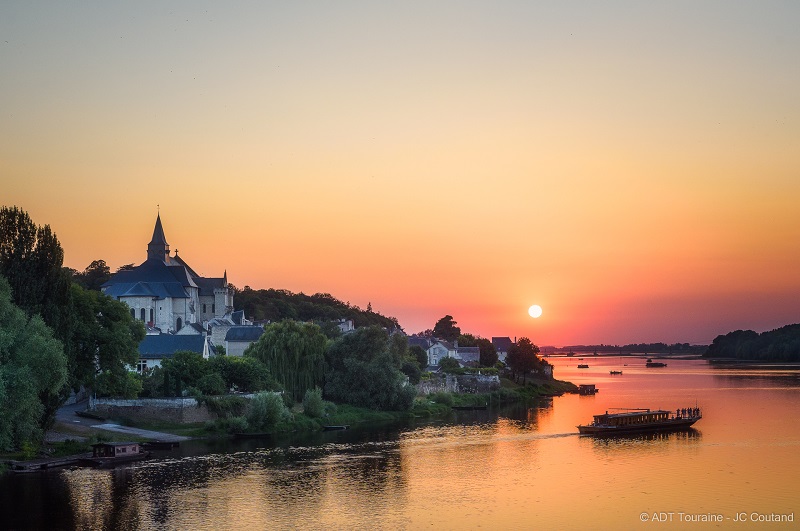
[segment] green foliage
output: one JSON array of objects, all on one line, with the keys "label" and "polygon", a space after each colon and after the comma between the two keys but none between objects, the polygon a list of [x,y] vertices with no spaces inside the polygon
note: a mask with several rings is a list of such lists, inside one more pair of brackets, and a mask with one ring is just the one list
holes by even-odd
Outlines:
[{"label": "green foliage", "polygon": [[[396,318],[384,316],[378,313],[365,311],[357,307],[341,301],[326,293],[319,293],[312,295],[296,294],[286,290],[275,289],[255,290],[246,285],[242,290],[234,289],[234,299],[237,310],[244,310],[247,315],[259,320],[266,320],[277,322],[286,320],[311,321],[319,323],[337,321],[341,319],[353,320],[355,327],[377,326],[389,329],[400,329]],[[326,327],[322,332],[332,338],[338,337],[338,328],[335,333],[332,328]]]},{"label": "green foliage", "polygon": [[461,329],[457,325],[452,316],[446,315],[436,323],[433,329],[433,336],[440,339],[451,342],[458,340],[461,333]]},{"label": "green foliage", "polygon": [[218,373],[207,373],[198,380],[197,386],[201,393],[205,395],[223,395],[226,391],[226,386],[223,377]]},{"label": "green foliage", "polygon": [[385,331],[377,327],[365,327],[344,336],[330,345],[326,354],[326,374],[325,395],[334,400],[361,407],[390,410],[406,410],[410,408],[416,389],[407,383],[405,375],[400,371],[406,352],[407,343],[404,337],[389,337]]},{"label": "green foliage", "polygon": [[190,351],[177,351],[172,358],[163,360],[161,365],[163,369],[167,374],[167,379],[173,384],[176,397],[181,395],[183,389],[190,387],[198,387],[199,380],[208,373],[210,368],[208,361],[203,358],[202,354]]},{"label": "green foliage", "polygon": [[507,355],[506,362],[509,367],[517,377],[522,376],[524,382],[527,375],[532,371],[539,368],[543,365],[543,361],[537,357],[540,349],[526,337],[522,337],[514,344],[509,348]]},{"label": "green foliage", "polygon": [[103,393],[109,396],[122,396],[131,392],[126,377],[130,366],[134,366],[139,359],[138,346],[146,334],[143,324],[132,317],[127,305],[99,292],[85,289],[74,283],[71,288],[71,313],[74,318],[73,330],[67,352],[69,361],[71,386],[76,389],[83,385],[94,389],[99,372],[106,375],[103,382]]},{"label": "green foliage", "polygon": [[84,271],[73,275],[73,281],[85,289],[95,291],[100,291],[102,285],[109,280],[112,275],[110,269],[104,260],[94,260],[88,265]]},{"label": "green foliage", "polygon": [[756,360],[788,362],[795,362],[800,361],[800,324],[793,324],[759,334],[753,331],[738,330],[724,335],[717,336],[707,350],[704,356],[714,358],[732,358],[746,360]]},{"label": "green foliage", "polygon": [[422,369],[426,368],[428,365],[428,356],[426,352],[420,345],[415,345],[408,348],[408,355],[416,360],[419,367]]},{"label": "green foliage", "polygon": [[303,398],[303,407],[305,415],[312,417],[321,417],[325,413],[324,402],[322,396],[322,391],[318,386],[313,389],[308,389]]},{"label": "green foliage", "polygon": [[217,415],[219,418],[228,419],[235,417],[241,417],[246,411],[248,404],[248,399],[240,396],[203,396],[198,399],[198,404],[205,404],[210,412]]},{"label": "green foliage", "polygon": [[248,431],[249,425],[247,419],[243,416],[238,416],[227,419],[227,428],[229,432],[234,433],[242,433]]},{"label": "green foliage", "polygon": [[434,393],[431,393],[428,397],[431,401],[449,406],[452,406],[454,403],[454,399],[452,394],[448,392],[438,392]]},{"label": "green foliage", "polygon": [[404,374],[409,378],[409,382],[414,385],[418,384],[421,378],[421,371],[417,362],[414,358],[407,357],[403,362],[400,371]]},{"label": "green foliage", "polygon": [[107,371],[99,374],[95,380],[95,391],[98,396],[105,397],[111,396],[128,399],[137,398],[143,389],[143,378],[136,373],[128,371],[121,372],[111,371]]},{"label": "green foliage", "polygon": [[354,357],[345,359],[343,363],[343,370],[335,371],[329,374],[325,389],[326,395],[336,400],[361,407],[383,410],[391,410],[402,411],[410,408],[416,393],[415,387],[407,383],[405,376],[392,364],[391,355],[387,352],[382,352],[370,361],[365,361]]},{"label": "green foliage", "polygon": [[282,390],[282,386],[276,382],[265,365],[254,357],[216,356],[208,360],[210,371],[220,374],[224,381],[226,389],[232,388],[242,392],[253,392],[265,390],[275,391]]},{"label": "green foliage", "polygon": [[60,403],[59,393],[67,380],[67,362],[61,343],[53,337],[53,333],[38,315],[28,319],[23,311],[12,303],[9,283],[0,276],[0,449],[20,448],[24,443],[38,445],[51,420],[48,408]]},{"label": "green foliage", "polygon": [[260,392],[255,395],[250,403],[247,419],[250,428],[256,431],[268,431],[275,428],[278,423],[287,420],[291,417],[291,413],[286,407],[280,394],[271,392]]},{"label": "green foliage", "polygon": [[307,390],[323,384],[325,352],[328,340],[317,325],[297,322],[289,320],[271,324],[266,327],[263,335],[245,351],[245,356],[257,359],[267,367],[270,373],[283,387],[293,400],[300,401]]},{"label": "green foliage", "polygon": [[454,358],[448,356],[440,360],[439,367],[442,372],[454,374],[461,374],[464,372],[461,367],[458,361]]}]

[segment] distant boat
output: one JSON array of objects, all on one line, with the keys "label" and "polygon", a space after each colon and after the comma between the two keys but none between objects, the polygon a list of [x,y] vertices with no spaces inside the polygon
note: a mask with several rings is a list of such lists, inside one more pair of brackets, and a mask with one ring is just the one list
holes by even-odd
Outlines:
[{"label": "distant boat", "polygon": [[623,371],[619,370],[611,370],[610,373],[612,375],[622,375],[623,373]]},{"label": "distant boat", "polygon": [[674,431],[688,428],[703,417],[700,408],[689,408],[682,410],[678,410],[674,415],[670,411],[643,409],[626,409],[619,413],[610,413],[607,410],[604,414],[596,415],[590,424],[577,426],[580,434],[601,436],[664,431]]},{"label": "distant boat", "polygon": [[589,365],[587,364],[580,364],[576,367],[579,368],[589,368]]},{"label": "distant boat", "polygon": [[349,425],[325,425],[327,426],[323,426],[323,430],[326,431],[330,431],[345,430],[349,429]]},{"label": "distant boat", "polygon": [[599,392],[599,389],[597,389],[595,384],[580,384],[578,390],[578,394],[585,396],[589,395],[593,395]]},{"label": "distant boat", "polygon": [[654,368],[661,367],[666,367],[667,365],[666,363],[660,362],[655,362],[651,359],[647,359],[646,362],[646,367]]}]

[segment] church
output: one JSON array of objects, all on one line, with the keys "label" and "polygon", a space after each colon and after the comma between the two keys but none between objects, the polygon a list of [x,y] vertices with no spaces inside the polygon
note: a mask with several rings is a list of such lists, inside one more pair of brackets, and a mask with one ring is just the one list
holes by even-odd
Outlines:
[{"label": "church", "polygon": [[229,315],[233,310],[233,292],[228,286],[226,271],[221,278],[203,277],[196,273],[176,252],[172,256],[158,213],[152,238],[147,248],[147,256],[145,261],[132,269],[119,271],[108,280],[101,288],[104,293],[128,305],[133,317],[144,322],[150,333],[176,334],[189,325],[198,330],[205,329],[209,321]]}]

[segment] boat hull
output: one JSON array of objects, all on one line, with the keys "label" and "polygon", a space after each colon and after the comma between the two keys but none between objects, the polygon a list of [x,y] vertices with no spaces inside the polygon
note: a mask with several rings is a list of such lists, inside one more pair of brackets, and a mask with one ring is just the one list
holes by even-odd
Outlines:
[{"label": "boat hull", "polygon": [[671,419],[662,422],[658,422],[624,425],[578,425],[579,433],[583,435],[606,436],[672,431],[684,430],[689,428],[702,417],[692,417],[694,418]]}]

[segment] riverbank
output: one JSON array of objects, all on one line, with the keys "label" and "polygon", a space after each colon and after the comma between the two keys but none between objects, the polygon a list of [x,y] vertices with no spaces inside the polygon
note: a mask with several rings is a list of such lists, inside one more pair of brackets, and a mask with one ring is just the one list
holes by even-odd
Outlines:
[{"label": "riverbank", "polygon": [[[523,383],[501,378],[501,388],[490,393],[468,394],[457,394],[442,392],[416,398],[410,411],[379,411],[342,404],[338,404],[324,417],[309,417],[298,403],[292,410],[292,415],[262,433],[270,434],[321,431],[327,426],[352,426],[393,423],[411,418],[445,418],[453,414],[454,408],[489,408],[500,405],[533,400],[577,391],[577,386],[569,382],[543,378],[529,378]],[[99,442],[135,441],[139,442],[232,437],[239,431],[233,415],[224,413],[217,421],[203,423],[135,422],[125,418],[106,419],[96,418],[89,422],[76,416],[74,406],[64,415],[59,415],[51,430],[47,434],[44,447],[34,453],[5,455],[3,459],[26,459],[57,458],[90,450],[92,444]]]}]

